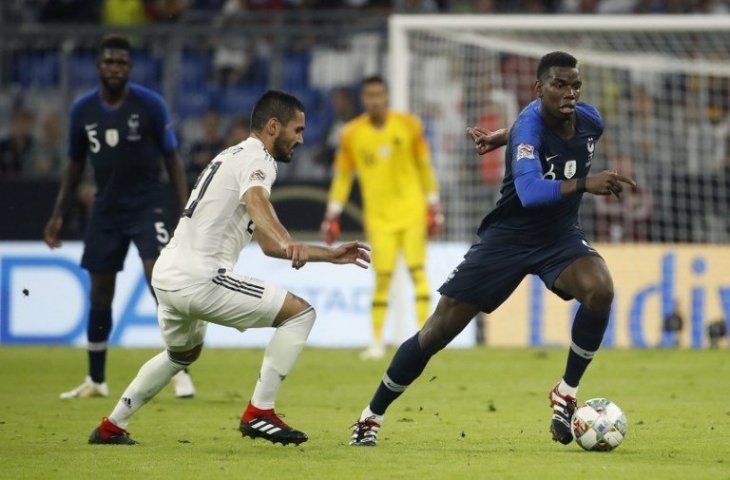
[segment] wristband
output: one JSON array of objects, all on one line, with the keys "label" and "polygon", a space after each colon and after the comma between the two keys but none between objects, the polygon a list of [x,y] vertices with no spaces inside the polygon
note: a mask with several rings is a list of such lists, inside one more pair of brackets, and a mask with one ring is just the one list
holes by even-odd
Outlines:
[{"label": "wristband", "polygon": [[577,179],[576,185],[577,193],[584,193],[587,191],[586,188],[586,177],[582,177]]}]

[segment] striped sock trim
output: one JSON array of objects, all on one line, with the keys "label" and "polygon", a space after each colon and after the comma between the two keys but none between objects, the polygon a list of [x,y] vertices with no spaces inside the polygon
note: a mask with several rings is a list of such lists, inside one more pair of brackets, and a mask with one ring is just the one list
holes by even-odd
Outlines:
[{"label": "striped sock trim", "polygon": [[[173,363],[180,366],[187,367],[191,365],[194,362],[188,362],[177,359],[172,357],[171,353],[168,349],[166,352],[169,360]],[[183,369],[187,371],[187,368]]]},{"label": "striped sock trim", "polygon": [[87,349],[88,351],[93,352],[99,352],[107,350],[107,342],[88,342]]},{"label": "striped sock trim", "polygon": [[585,359],[589,360],[593,358],[596,352],[594,351],[589,351],[582,348],[573,342],[572,341],[570,349],[577,355]]},{"label": "striped sock trim", "polygon": [[385,373],[382,380],[383,384],[390,390],[396,393],[401,393],[405,391],[408,385],[401,385],[396,383],[389,377],[387,373]]}]

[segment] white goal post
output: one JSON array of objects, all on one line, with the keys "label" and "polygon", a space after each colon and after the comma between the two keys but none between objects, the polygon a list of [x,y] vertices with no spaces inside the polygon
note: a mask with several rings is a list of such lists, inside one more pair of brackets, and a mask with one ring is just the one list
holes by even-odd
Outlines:
[{"label": "white goal post", "polygon": [[642,186],[619,202],[601,198],[584,201],[580,221],[593,240],[621,242],[702,242],[725,243],[730,241],[730,95],[730,17],[718,15],[668,16],[553,15],[547,16],[507,15],[393,15],[389,22],[389,75],[392,107],[421,115],[430,140],[447,212],[447,240],[471,240],[479,219],[491,208],[498,194],[503,154],[478,158],[464,132],[466,126],[485,123],[487,127],[509,126],[530,98],[538,59],[549,51],[565,50],[578,58],[584,83],[581,99],[599,107],[607,126],[592,169],[615,168],[635,176]]}]

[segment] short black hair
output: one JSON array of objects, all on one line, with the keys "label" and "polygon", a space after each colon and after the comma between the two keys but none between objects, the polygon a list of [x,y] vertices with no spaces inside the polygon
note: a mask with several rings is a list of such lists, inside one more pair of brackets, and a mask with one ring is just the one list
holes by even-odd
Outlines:
[{"label": "short black hair", "polygon": [[265,126],[269,119],[276,118],[285,125],[295,118],[297,111],[305,112],[304,107],[301,101],[292,95],[282,91],[273,90],[269,90],[258,99],[251,114],[251,129],[254,131],[261,131]]},{"label": "short black hair", "polygon": [[100,43],[99,48],[99,54],[106,49],[117,49],[126,50],[127,52],[131,52],[131,43],[128,37],[124,35],[120,34],[108,34],[103,37]]},{"label": "short black hair", "polygon": [[371,84],[378,84],[383,85],[387,90],[388,85],[384,78],[380,75],[376,74],[375,75],[371,75],[364,78],[361,83],[361,88]]},{"label": "short black hair", "polygon": [[541,81],[548,72],[551,67],[559,67],[576,68],[578,64],[578,60],[573,56],[565,52],[559,51],[554,51],[543,56],[540,61],[537,70],[537,79]]}]

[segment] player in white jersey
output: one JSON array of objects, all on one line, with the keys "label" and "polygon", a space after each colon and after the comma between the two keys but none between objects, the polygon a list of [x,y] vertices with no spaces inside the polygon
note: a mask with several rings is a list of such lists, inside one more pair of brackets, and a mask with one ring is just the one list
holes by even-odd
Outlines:
[{"label": "player in white jersey", "polygon": [[274,412],[275,399],[282,381],[289,373],[303,348],[316,317],[314,310],[306,301],[271,283],[231,272],[241,252],[254,234],[265,255],[292,260],[292,268],[299,269],[309,261],[324,261],[337,264],[354,264],[366,269],[370,260],[367,246],[359,242],[350,242],[334,248],[304,244],[293,239],[278,219],[269,198],[271,188],[276,176],[276,162],[290,162],[295,147],[302,143],[305,123],[304,108],[299,100],[283,92],[269,91],[258,100],[252,113],[250,138],[220,153],[199,176],[173,237],[157,261],[151,281],[159,302],[158,319],[167,349],[144,364],[136,377],[129,385],[109,417],[104,417],[89,439],[92,444],[136,444],[126,429],[133,414],[157,394],[175,374],[196,360],[201,353],[207,324],[211,322],[243,330],[250,328],[273,327],[277,329],[266,350],[258,381],[250,401],[242,416],[239,428],[244,436],[264,438],[274,443],[297,444],[307,441],[307,435],[290,427]]}]

